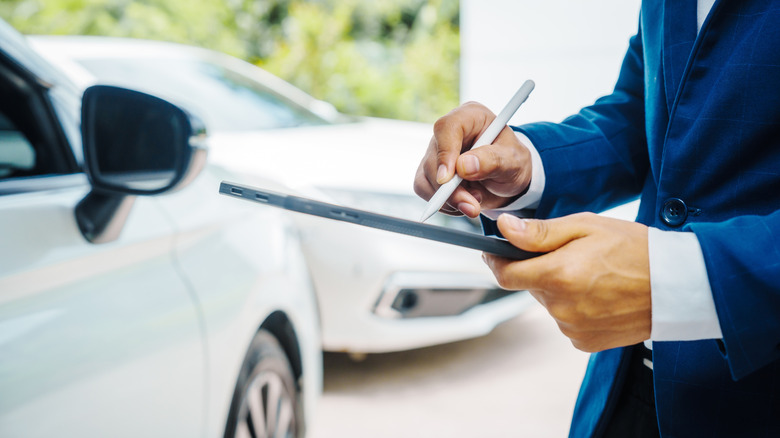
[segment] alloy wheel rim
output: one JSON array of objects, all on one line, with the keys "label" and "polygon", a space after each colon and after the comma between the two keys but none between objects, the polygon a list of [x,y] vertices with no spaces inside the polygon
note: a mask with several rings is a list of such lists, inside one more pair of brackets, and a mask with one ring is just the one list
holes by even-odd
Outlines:
[{"label": "alloy wheel rim", "polygon": [[291,438],[295,436],[295,415],[292,396],[287,389],[280,375],[272,372],[264,371],[255,376],[248,386],[246,391],[243,395],[238,417],[235,438]]}]

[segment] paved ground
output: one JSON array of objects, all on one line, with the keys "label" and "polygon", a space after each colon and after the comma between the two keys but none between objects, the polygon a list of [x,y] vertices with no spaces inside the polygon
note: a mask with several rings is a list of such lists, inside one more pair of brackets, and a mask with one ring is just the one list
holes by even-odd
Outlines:
[{"label": "paved ground", "polygon": [[363,362],[354,363],[344,354],[325,354],[324,391],[317,417],[309,428],[311,438],[452,437],[565,437],[579,386],[588,356],[573,348],[541,306],[536,305],[522,315],[502,325],[489,335],[478,339],[400,353],[371,355]]}]

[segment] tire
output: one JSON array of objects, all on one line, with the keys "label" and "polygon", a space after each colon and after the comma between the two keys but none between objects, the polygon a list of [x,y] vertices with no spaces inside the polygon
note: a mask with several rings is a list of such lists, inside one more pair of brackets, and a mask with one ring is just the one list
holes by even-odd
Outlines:
[{"label": "tire", "polygon": [[261,329],[252,340],[240,372],[232,400],[225,432],[225,438],[297,438],[303,435],[303,419],[300,400],[300,392],[296,390],[292,368],[282,348],[276,338],[268,331]]}]

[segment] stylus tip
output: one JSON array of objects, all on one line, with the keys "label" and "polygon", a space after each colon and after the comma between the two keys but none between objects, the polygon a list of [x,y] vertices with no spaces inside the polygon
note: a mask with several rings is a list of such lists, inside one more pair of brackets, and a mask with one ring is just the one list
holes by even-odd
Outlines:
[{"label": "stylus tip", "polygon": [[420,221],[421,223],[425,223],[430,217],[432,217],[436,210],[431,211],[427,210],[426,210],[421,217]]}]

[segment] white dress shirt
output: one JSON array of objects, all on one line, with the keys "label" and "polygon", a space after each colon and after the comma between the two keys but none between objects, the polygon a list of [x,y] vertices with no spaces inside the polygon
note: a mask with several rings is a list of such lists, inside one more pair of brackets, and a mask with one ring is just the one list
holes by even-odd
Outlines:
[{"label": "white dress shirt", "polygon": [[[652,313],[652,326],[650,340],[645,342],[646,347],[651,348],[651,341],[678,341],[708,339],[721,339],[722,335],[701,248],[697,238],[693,232],[683,232],[665,231],[650,227],[648,233],[648,245],[650,272]],[[511,211],[522,216],[522,210],[534,209],[539,205],[545,184],[545,173],[539,154],[528,137],[517,132],[519,141],[528,148],[532,156],[532,177],[529,189],[524,195],[511,204],[503,208],[484,212],[485,216],[495,219],[502,213]],[[716,0],[698,0],[697,9],[697,28],[699,31]]]}]

